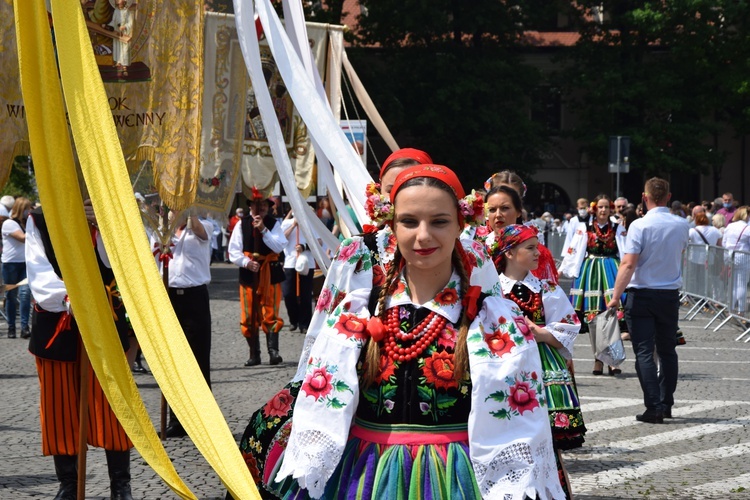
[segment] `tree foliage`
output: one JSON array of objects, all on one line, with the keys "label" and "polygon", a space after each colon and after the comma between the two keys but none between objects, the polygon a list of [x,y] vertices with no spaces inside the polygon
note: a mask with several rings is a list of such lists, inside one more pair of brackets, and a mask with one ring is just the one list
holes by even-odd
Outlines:
[{"label": "tree foliage", "polygon": [[38,199],[38,195],[33,176],[30,172],[30,157],[26,156],[15,156],[8,182],[0,192],[0,195],[10,195],[14,197],[22,196],[34,201]]},{"label": "tree foliage", "polygon": [[549,136],[544,126],[531,120],[532,95],[542,79],[540,72],[524,62],[517,43],[528,17],[521,5],[528,7],[532,2],[520,2],[437,0],[363,0],[367,15],[360,17],[358,44],[367,48],[349,51],[349,55],[390,127],[402,145],[418,147],[429,151],[435,161],[461,170],[462,178],[468,185],[477,186],[491,173],[502,167],[530,173],[540,163],[538,151],[549,146]]},{"label": "tree foliage", "polygon": [[[581,141],[591,160],[601,164],[606,162],[607,140],[609,135],[629,135],[632,139],[631,157],[634,166],[649,175],[668,172],[705,172],[721,168],[725,155],[719,148],[717,136],[730,125],[728,119],[731,114],[734,124],[747,123],[747,105],[742,103],[742,90],[747,81],[747,71],[741,76],[736,73],[737,63],[747,66],[745,25],[747,13],[746,2],[706,0],[669,0],[660,2],[627,0],[578,2],[580,42],[562,58],[567,68],[560,74],[560,81],[564,82],[569,103],[579,121],[572,135]],[[605,18],[601,24],[591,17],[592,8],[603,7]]]}]

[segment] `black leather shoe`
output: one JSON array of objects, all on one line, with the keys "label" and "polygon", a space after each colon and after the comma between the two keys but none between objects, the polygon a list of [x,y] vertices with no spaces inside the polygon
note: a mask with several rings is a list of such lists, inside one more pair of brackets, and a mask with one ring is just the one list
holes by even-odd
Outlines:
[{"label": "black leather shoe", "polygon": [[166,438],[183,437],[188,435],[180,423],[171,423],[166,430]]},{"label": "black leather shoe", "polygon": [[22,328],[20,334],[20,338],[25,339],[31,338],[30,337],[31,335],[29,327],[28,326]]},{"label": "black leather shoe", "polygon": [[14,325],[13,327],[9,327],[8,331],[7,336],[9,339],[15,339],[16,337],[16,330]]},{"label": "black leather shoe", "polygon": [[299,325],[293,324],[291,325],[290,326],[289,331],[293,332],[297,330]]},{"label": "black leather shoe", "polygon": [[670,409],[662,412],[663,418],[671,419],[672,417],[671,409]]},{"label": "black leather shoe", "polygon": [[663,413],[653,413],[645,412],[642,414],[636,415],[636,420],[644,423],[661,424],[663,423]]},{"label": "black leather shoe", "polygon": [[245,362],[244,366],[249,367],[256,366],[261,364],[261,360],[259,355],[258,357],[254,357],[250,358]]}]

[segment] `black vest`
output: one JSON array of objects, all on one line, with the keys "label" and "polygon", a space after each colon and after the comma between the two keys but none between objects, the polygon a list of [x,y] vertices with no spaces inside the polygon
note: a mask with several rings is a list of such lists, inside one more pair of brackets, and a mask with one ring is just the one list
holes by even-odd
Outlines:
[{"label": "black vest", "polygon": [[[32,354],[38,357],[59,361],[77,361],[79,332],[76,320],[72,319],[70,329],[61,331],[49,347],[47,345],[53,337],[59,320],[64,313],[47,311],[35,304],[29,349]],[[39,232],[46,255],[57,276],[63,279],[51,242],[46,222],[41,209],[35,209],[30,213]],[[118,318],[115,324],[124,350],[128,349],[129,345],[128,336],[130,328],[126,319],[125,308],[119,295],[113,297],[114,312]],[[107,267],[95,251],[98,264],[104,285],[112,289],[116,286],[112,269]]]},{"label": "black vest", "polygon": [[[241,227],[243,240],[243,252],[255,253],[257,251],[258,254],[263,256],[276,253],[267,246],[263,241],[262,235],[257,232],[252,224],[253,219],[252,214],[241,218],[242,223]],[[239,268],[239,282],[245,286],[253,286],[255,277],[258,275],[245,268]],[[277,222],[275,218],[267,214],[263,219],[263,223],[269,231],[273,229]],[[255,241],[256,235],[259,239],[256,251]]]}]

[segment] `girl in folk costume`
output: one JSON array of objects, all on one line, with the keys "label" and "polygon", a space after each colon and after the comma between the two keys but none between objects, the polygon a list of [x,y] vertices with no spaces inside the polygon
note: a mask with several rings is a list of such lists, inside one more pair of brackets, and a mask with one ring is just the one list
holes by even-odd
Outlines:
[{"label": "girl in folk costume", "polygon": [[[625,229],[620,225],[611,221],[610,216],[614,206],[608,196],[601,194],[591,204],[592,218],[586,223],[580,222],[575,228],[560,268],[560,273],[575,279],[570,291],[570,300],[582,323],[582,331],[588,332],[588,322],[607,309],[606,304],[611,300],[626,235]],[[596,359],[592,374],[603,375],[603,362]],[[618,315],[621,332],[627,332],[627,327],[621,310]],[[609,366],[609,375],[621,374],[621,369]]]},{"label": "girl in folk costume", "polygon": [[[492,239],[496,240],[499,230],[510,224],[519,224],[532,225],[532,222],[522,223],[523,202],[528,188],[520,176],[514,172],[506,170],[494,174],[485,182],[484,186],[487,191],[486,201],[491,215],[494,206],[501,206],[504,198],[497,191],[503,186],[513,189],[518,194],[518,198],[504,200],[505,204],[512,203],[517,213],[516,220],[512,220],[510,216],[502,217],[498,214],[494,218],[494,223],[490,224],[495,234],[488,244],[488,247],[492,245]],[[544,244],[543,233],[538,234],[540,255],[539,266],[532,272],[538,279],[547,279],[555,283],[559,282],[559,277],[554,259],[550,252]]]},{"label": "girl in folk costume", "polygon": [[[427,152],[412,148],[403,148],[393,153],[383,162],[380,172],[380,184],[372,183],[367,187],[367,204],[368,214],[374,225],[365,225],[365,233],[359,238],[363,244],[362,251],[347,259],[334,258],[313,314],[304,342],[297,373],[293,379],[263,407],[253,414],[240,442],[240,449],[256,482],[263,493],[280,494],[279,484],[272,482],[275,472],[268,462],[274,463],[285,446],[292,423],[293,407],[303,381],[311,349],[330,314],[347,294],[358,288],[380,288],[384,280],[387,267],[393,259],[396,243],[391,228],[386,222],[392,218],[393,212],[388,195],[398,174],[408,167],[425,163],[433,163]],[[486,286],[481,289],[488,294],[499,293],[499,283],[485,272],[483,278]],[[479,273],[473,273],[471,284],[480,283]],[[369,302],[369,307],[374,308],[377,300],[377,292]],[[486,254],[483,260],[480,254],[478,262],[487,261]],[[469,252],[478,250],[469,247]],[[486,266],[485,271],[492,267]]]},{"label": "girl in folk costume", "polygon": [[[423,165],[407,168],[397,176],[389,196],[394,208],[393,230],[398,245],[380,291],[373,291],[369,250],[359,237],[343,242],[336,260],[361,265],[360,282],[341,297],[329,297],[320,307],[327,315],[307,360],[304,379],[294,408],[295,420],[275,479],[282,482],[281,496],[288,498],[502,498],[560,498],[564,496],[555,469],[551,435],[543,399],[542,368],[533,337],[517,307],[496,294],[483,298],[481,286],[471,286],[471,270],[492,268],[467,251],[457,239],[463,227],[458,205],[464,191],[452,170],[436,165]],[[374,311],[370,310],[370,293],[378,293]]]},{"label": "girl in folk costume", "polygon": [[537,342],[544,372],[543,380],[551,427],[558,461],[558,472],[567,498],[571,498],[569,483],[563,465],[560,451],[580,447],[584,440],[585,429],[572,371],[572,354],[574,342],[580,328],[580,322],[564,291],[549,280],[538,280],[531,272],[538,264],[539,258],[537,228],[519,225],[510,225],[503,229],[493,255],[497,267],[504,296],[510,299],[520,307]]}]

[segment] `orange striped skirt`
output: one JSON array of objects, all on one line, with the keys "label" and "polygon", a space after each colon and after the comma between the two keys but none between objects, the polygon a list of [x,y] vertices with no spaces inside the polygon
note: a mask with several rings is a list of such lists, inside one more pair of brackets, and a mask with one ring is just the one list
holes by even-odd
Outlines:
[{"label": "orange striped skirt", "polygon": [[[36,362],[40,383],[40,405],[43,455],[74,455],[78,454],[79,421],[80,363],[55,361],[36,357]],[[88,420],[87,441],[89,445],[112,451],[126,451],[134,446],[113,412],[91,367],[89,367],[88,408]]]}]

